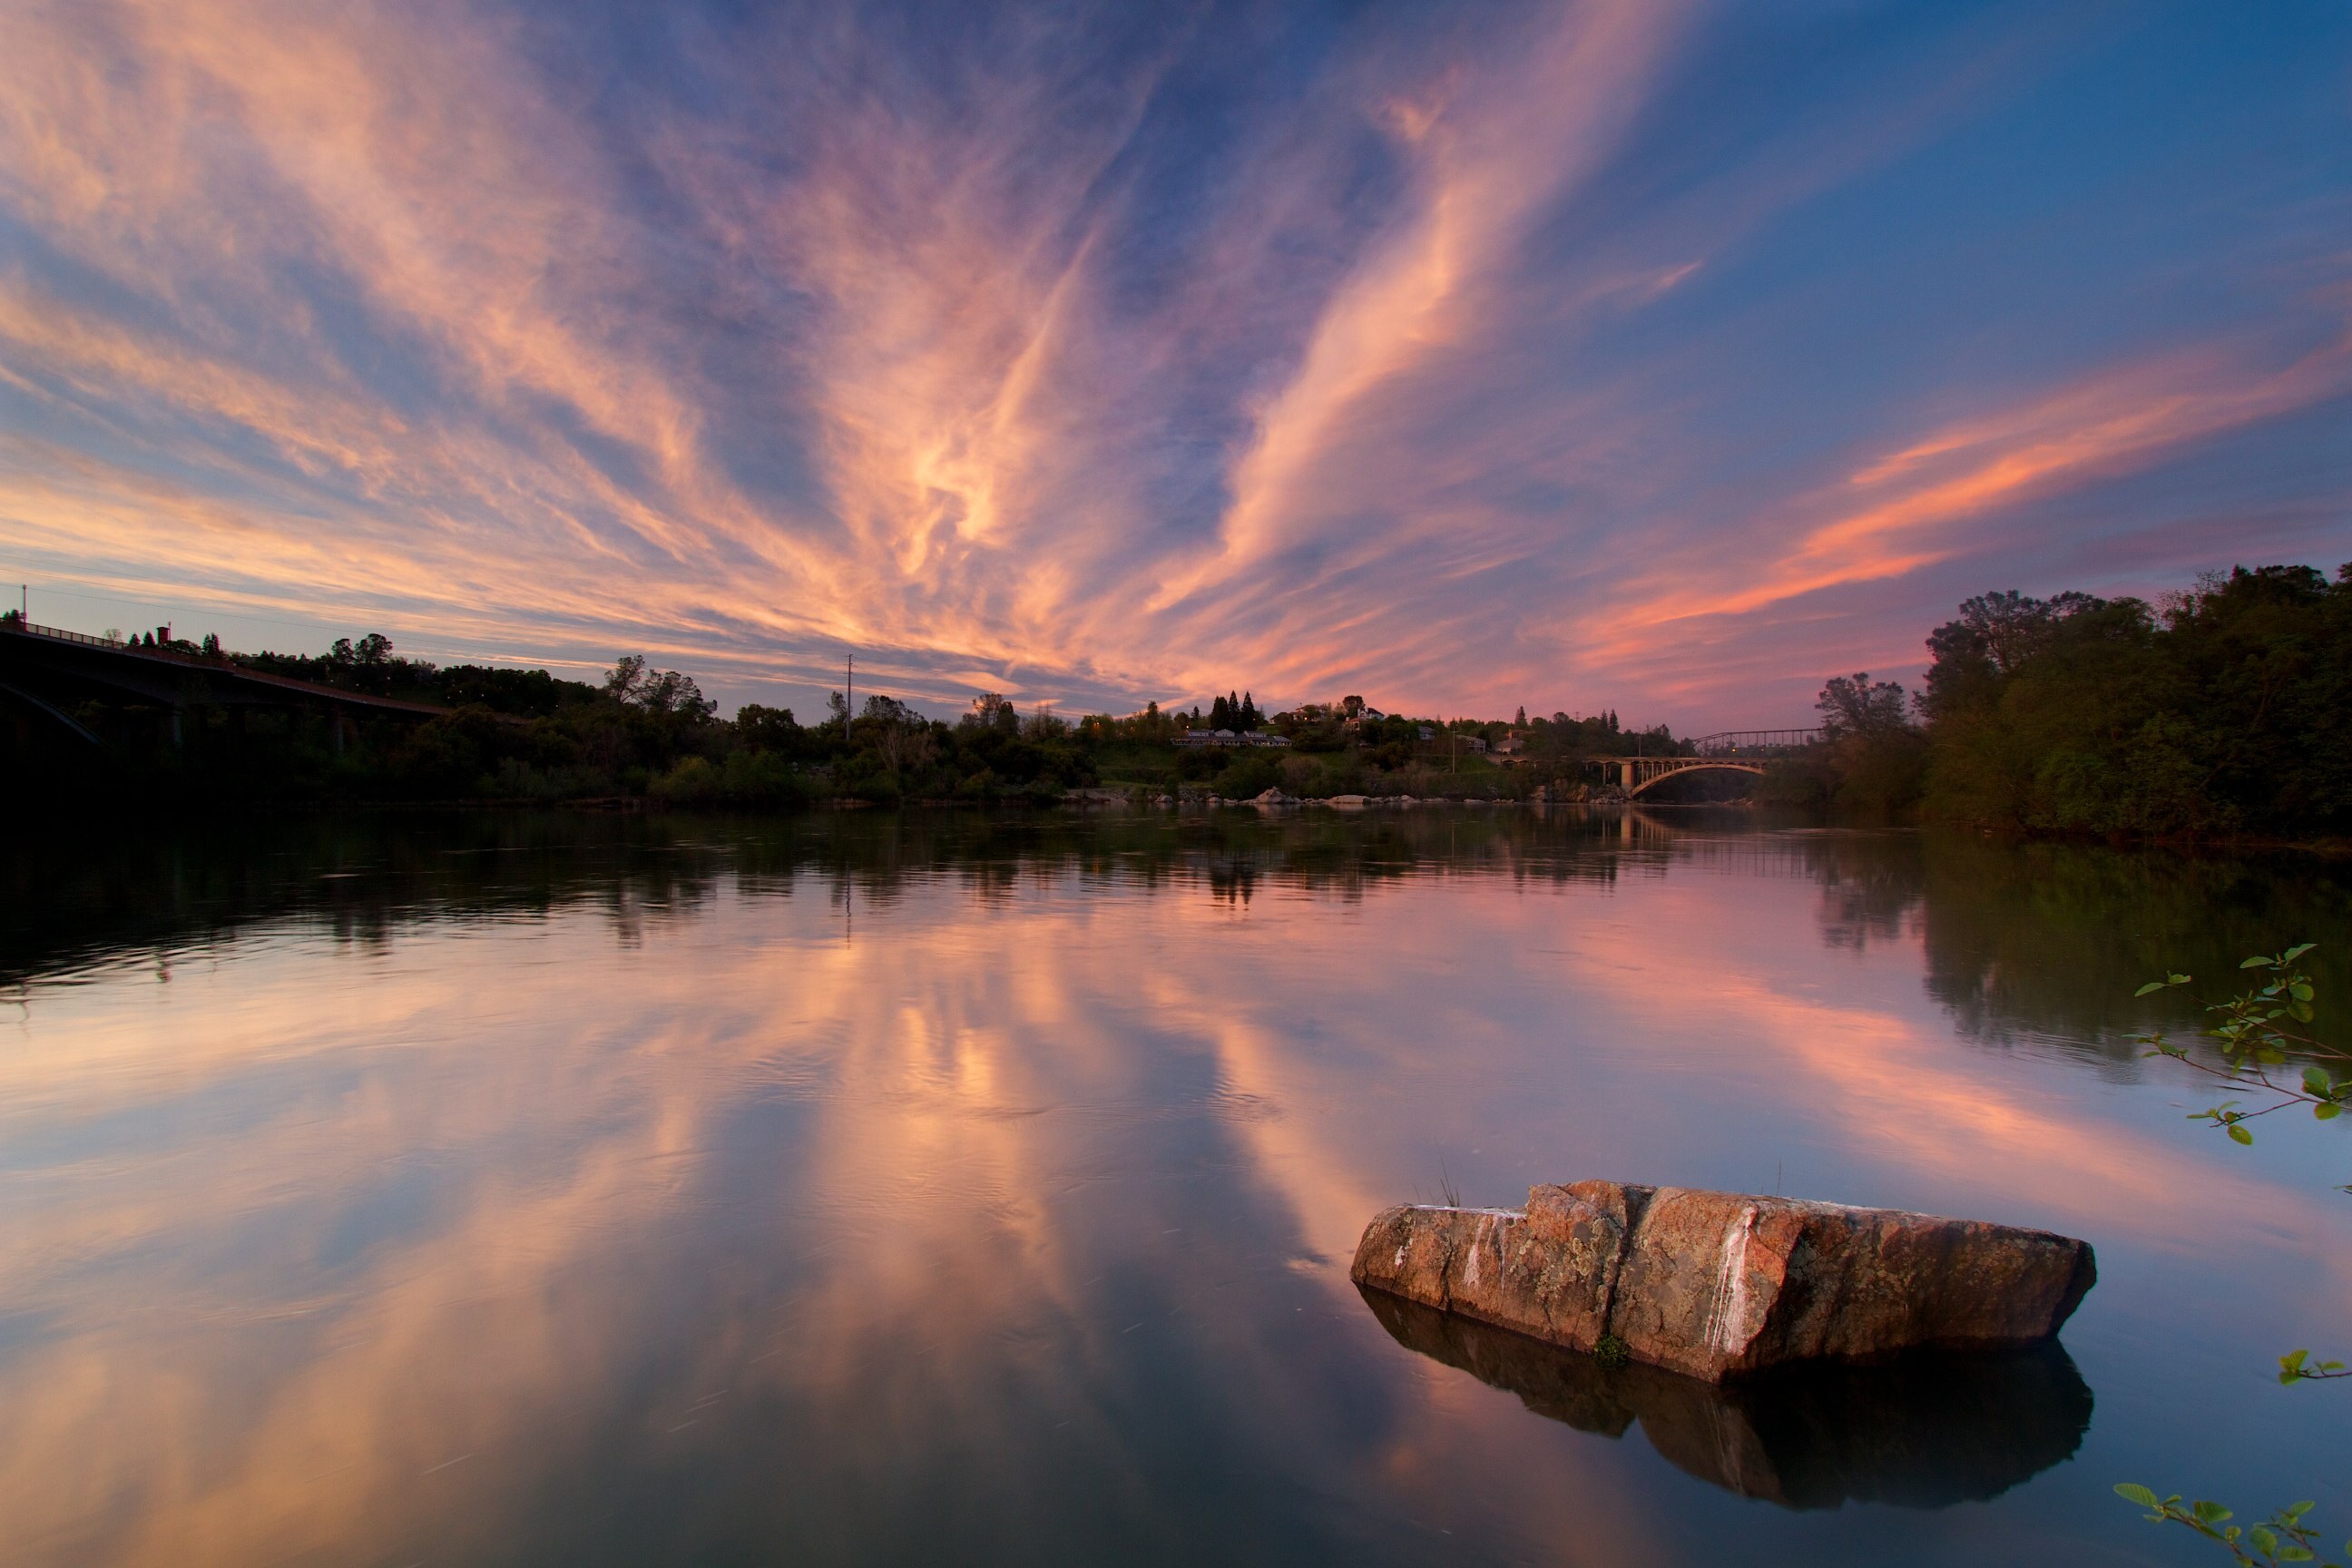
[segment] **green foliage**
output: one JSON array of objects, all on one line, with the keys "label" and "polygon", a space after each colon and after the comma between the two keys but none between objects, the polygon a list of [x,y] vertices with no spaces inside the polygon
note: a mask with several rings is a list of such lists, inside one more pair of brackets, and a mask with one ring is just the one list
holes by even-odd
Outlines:
[{"label": "green foliage", "polygon": [[[2240,972],[2260,972],[2261,984],[2205,1008],[2214,1020],[2202,1033],[2221,1058],[2219,1066],[2192,1058],[2189,1047],[2156,1032],[2138,1037],[2148,1056],[2168,1057],[2232,1086],[2256,1091],[2267,1103],[2248,1111],[2234,1098],[2193,1113],[2190,1119],[2210,1121],[2240,1144],[2252,1143],[2250,1121],[2297,1105],[2309,1106],[2317,1121],[2334,1120],[2352,1102],[2352,1076],[2335,1078],[2326,1063],[2352,1064],[2352,1053],[2303,1032],[2315,1019],[2315,986],[2299,963],[2315,945],[2303,942],[2274,954],[2255,954],[2241,962]],[[2193,984],[2188,973],[2168,973],[2165,979],[2145,983],[2134,994],[2144,996]],[[2273,1076],[2287,1067],[2291,1057],[2306,1058],[2296,1079]]]},{"label": "green foliage", "polygon": [[1213,786],[1215,793],[1228,799],[1248,799],[1276,786],[1278,782],[1276,762],[1263,752],[1245,752],[1234,759],[1217,774]]},{"label": "green foliage", "polygon": [[1830,678],[1817,700],[1822,743],[1812,754],[1783,761],[1774,768],[1760,794],[1776,803],[1829,805],[1882,819],[1904,812],[1918,801],[1927,763],[1927,739],[1911,720],[1911,700],[1898,682],[1873,681],[1868,672]]},{"label": "green foliage", "polygon": [[[2299,963],[2315,945],[2303,942],[2273,954],[2256,954],[2242,960],[2239,970],[2263,975],[2260,984],[2205,1008],[2216,1020],[2201,1032],[2221,1056],[2221,1066],[2199,1060],[2160,1033],[2141,1036],[2148,1055],[2170,1058],[2213,1077],[2259,1091],[2271,1101],[2259,1110],[2242,1111],[2233,1099],[2192,1114],[2190,1119],[2210,1121],[2241,1145],[2254,1141],[2245,1121],[2296,1104],[2309,1105],[2319,1121],[2333,1120],[2352,1099],[2352,1079],[2338,1080],[2322,1065],[2307,1063],[2293,1083],[2273,1078],[2294,1056],[2352,1062],[2352,1054],[2301,1032],[2315,1019],[2315,988]],[[2231,1522],[2232,1511],[2213,1501],[2183,1502],[2179,1493],[2160,1500],[2145,1486],[2126,1482],[2116,1486],[2116,1494],[2147,1510],[2150,1522],[2180,1524],[2225,1548],[2240,1565],[2317,1562],[2315,1531],[2303,1523],[2313,1504],[2305,1501],[2276,1511],[2264,1522],[2242,1529]],[[2278,1382],[2286,1385],[2352,1376],[2342,1361],[2314,1361],[2306,1348],[2278,1357]],[[2179,972],[2140,985],[2134,995],[2144,997],[2190,985],[2193,977]]]},{"label": "green foliage", "polygon": [[[2133,1483],[2121,1483],[2113,1489],[2125,1500],[2149,1510],[2145,1516],[2151,1522],[2179,1524],[2224,1547],[2236,1563],[2253,1568],[2272,1568],[2280,1563],[2318,1563],[2321,1568],[2344,1568],[2340,1563],[2322,1561],[2317,1554],[2318,1531],[2304,1521],[2315,1504],[2307,1500],[2274,1511],[2266,1521],[2244,1528],[2233,1523],[2234,1513],[2223,1505],[2205,1500],[2185,1502],[2178,1493],[2159,1500],[2149,1488]],[[2346,1556],[2352,1559],[2352,1542],[2345,1546]]]},{"label": "green foliage", "polygon": [[2310,566],[2269,566],[2210,576],[2158,609],[2134,598],[2106,601],[2074,593],[2038,601],[2012,592],[1975,597],[1927,639],[1935,657],[1921,705],[1929,721],[1924,785],[1927,810],[1942,818],[2030,831],[2171,837],[2352,830],[2352,567],[2329,583]]}]

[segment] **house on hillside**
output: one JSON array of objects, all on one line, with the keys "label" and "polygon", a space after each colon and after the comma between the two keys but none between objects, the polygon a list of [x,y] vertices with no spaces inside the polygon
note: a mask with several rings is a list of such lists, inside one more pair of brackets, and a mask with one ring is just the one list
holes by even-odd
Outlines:
[{"label": "house on hillside", "polygon": [[1179,733],[1174,743],[1181,747],[1288,747],[1291,743],[1289,738],[1268,731],[1257,731],[1237,732],[1230,729],[1219,729],[1214,731],[1194,730]]}]

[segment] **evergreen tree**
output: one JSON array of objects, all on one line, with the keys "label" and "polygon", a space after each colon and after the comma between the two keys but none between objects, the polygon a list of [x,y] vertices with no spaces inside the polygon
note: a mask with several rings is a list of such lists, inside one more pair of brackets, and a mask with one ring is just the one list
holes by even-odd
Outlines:
[{"label": "evergreen tree", "polygon": [[1253,731],[1258,729],[1262,721],[1262,716],[1255,705],[1253,694],[1245,692],[1243,698],[1237,728],[1246,731]]},{"label": "evergreen tree", "polygon": [[1208,724],[1212,730],[1224,730],[1233,728],[1233,710],[1226,698],[1219,697],[1213,699]]}]

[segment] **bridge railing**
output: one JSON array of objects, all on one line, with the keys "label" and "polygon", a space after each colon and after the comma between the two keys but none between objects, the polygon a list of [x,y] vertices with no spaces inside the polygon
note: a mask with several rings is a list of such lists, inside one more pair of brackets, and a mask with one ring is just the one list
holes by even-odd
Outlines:
[{"label": "bridge railing", "polygon": [[1696,754],[1706,756],[1793,750],[1819,743],[1821,731],[1816,729],[1727,731],[1697,738],[1692,744]]},{"label": "bridge railing", "polygon": [[27,622],[17,615],[0,616],[0,631],[11,631],[101,648],[121,649],[125,646],[121,638],[108,638]]}]

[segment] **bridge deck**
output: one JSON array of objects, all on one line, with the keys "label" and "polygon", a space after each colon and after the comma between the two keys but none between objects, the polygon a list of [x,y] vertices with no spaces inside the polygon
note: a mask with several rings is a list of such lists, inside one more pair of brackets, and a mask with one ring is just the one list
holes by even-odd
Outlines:
[{"label": "bridge deck", "polygon": [[439,716],[454,711],[446,706],[393,699],[252,669],[226,659],[185,655],[172,650],[138,648],[70,631],[16,622],[0,623],[0,658],[15,657],[54,673],[131,691],[134,695],[172,706],[222,703],[301,706],[319,704],[423,717]]}]

